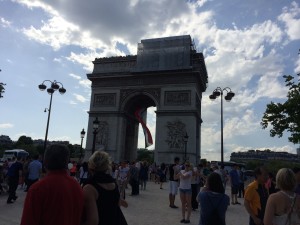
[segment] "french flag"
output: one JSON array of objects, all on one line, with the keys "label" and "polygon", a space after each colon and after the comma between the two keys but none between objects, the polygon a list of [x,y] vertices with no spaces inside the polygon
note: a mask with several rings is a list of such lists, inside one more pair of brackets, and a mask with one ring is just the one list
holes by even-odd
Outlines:
[{"label": "french flag", "polygon": [[148,147],[152,145],[153,143],[152,137],[150,132],[146,125],[147,124],[143,121],[143,117],[147,114],[145,114],[147,111],[148,110],[144,108],[142,109],[138,108],[135,112],[135,116],[140,123],[141,123],[145,137],[145,143],[146,147]]}]

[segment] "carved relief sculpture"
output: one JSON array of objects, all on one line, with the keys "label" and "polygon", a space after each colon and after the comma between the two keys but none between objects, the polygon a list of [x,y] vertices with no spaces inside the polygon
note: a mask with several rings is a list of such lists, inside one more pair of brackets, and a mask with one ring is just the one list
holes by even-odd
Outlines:
[{"label": "carved relief sculpture", "polygon": [[167,122],[166,128],[167,126],[168,130],[168,135],[166,142],[167,142],[170,149],[182,150],[184,147],[184,140],[183,138],[186,132],[186,125],[179,120],[175,120],[174,122]]},{"label": "carved relief sculpture", "polygon": [[165,98],[164,104],[167,105],[174,106],[191,105],[191,92],[189,91],[166,91],[164,100]]},{"label": "carved relief sculpture", "polygon": [[96,145],[98,150],[106,150],[108,142],[109,128],[108,123],[105,121],[100,121],[99,124],[98,132],[96,138]]},{"label": "carved relief sculpture", "polygon": [[94,106],[115,106],[116,104],[116,94],[114,93],[107,93],[103,94],[95,94],[94,99]]}]

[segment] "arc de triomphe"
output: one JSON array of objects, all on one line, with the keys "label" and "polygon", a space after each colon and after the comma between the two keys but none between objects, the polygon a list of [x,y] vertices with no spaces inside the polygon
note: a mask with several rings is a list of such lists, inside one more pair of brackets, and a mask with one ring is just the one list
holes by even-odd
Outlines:
[{"label": "arc de triomphe", "polygon": [[[202,93],[206,90],[208,78],[203,54],[196,51],[189,35],[180,36],[142,40],[138,45],[137,55],[120,57],[98,58],[93,61],[94,66],[93,73],[86,75],[92,83],[92,87],[87,136],[85,159],[90,156],[93,144],[93,122],[97,116],[100,123],[99,130],[96,137],[96,150],[101,149],[108,152],[111,156],[113,161],[118,162],[125,159],[131,161],[136,159],[137,154],[138,128],[139,122],[134,115],[135,111],[139,108],[145,108],[156,105],[156,125],[154,159],[156,163],[172,163],[176,155],[183,161],[185,152],[189,162],[198,163],[201,155],[201,105]],[[185,147],[184,137],[187,132],[189,138]]]}]

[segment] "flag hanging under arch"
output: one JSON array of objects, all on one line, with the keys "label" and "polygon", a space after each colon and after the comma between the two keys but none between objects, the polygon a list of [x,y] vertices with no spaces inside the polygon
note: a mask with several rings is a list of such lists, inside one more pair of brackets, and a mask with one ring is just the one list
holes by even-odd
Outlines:
[{"label": "flag hanging under arch", "polygon": [[146,114],[147,113],[147,109],[145,108],[139,108],[134,112],[135,116],[140,123],[141,123],[145,137],[145,146],[148,147],[152,145],[153,143],[152,135],[151,135],[150,131],[146,125],[145,120],[144,122],[143,118]]}]

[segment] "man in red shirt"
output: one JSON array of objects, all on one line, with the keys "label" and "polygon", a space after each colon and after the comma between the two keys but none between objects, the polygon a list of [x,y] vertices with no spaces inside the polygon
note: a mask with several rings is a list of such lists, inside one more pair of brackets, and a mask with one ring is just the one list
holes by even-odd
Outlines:
[{"label": "man in red shirt", "polygon": [[47,171],[47,175],[42,179],[31,186],[27,194],[24,205],[21,223],[21,225],[37,225],[41,224],[46,225],[80,225],[83,208],[83,192],[78,182],[68,175],[67,168],[67,164],[69,160],[69,149],[63,145],[51,145],[46,150],[44,159],[45,167]]}]

